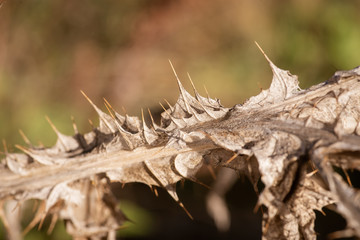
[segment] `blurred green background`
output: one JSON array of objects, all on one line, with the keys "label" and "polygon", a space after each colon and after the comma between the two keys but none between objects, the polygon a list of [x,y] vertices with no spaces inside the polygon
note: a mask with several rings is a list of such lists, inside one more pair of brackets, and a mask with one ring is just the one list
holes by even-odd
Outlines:
[{"label": "blurred green background", "polygon": [[328,79],[335,71],[353,68],[360,64],[360,1],[354,0],[200,0],[123,0],[119,1],[29,0],[6,0],[0,9],[0,138],[5,139],[10,149],[14,151],[13,145],[22,141],[17,129],[22,129],[33,143],[41,142],[51,146],[57,139],[43,116],[48,115],[61,132],[68,134],[73,133],[70,116],[74,116],[81,132],[92,130],[87,119],[96,120],[95,113],[80,93],[81,89],[100,107],[104,96],[117,110],[125,107],[128,114],[139,115],[141,106],[160,113],[158,102],[165,98],[174,104],[179,92],[167,59],[172,61],[185,86],[191,90],[187,75],[188,71],[200,93],[205,94],[204,84],[212,97],[218,97],[227,108],[241,102],[269,86],[272,76],[269,66],[253,42],[258,42],[275,64],[299,76],[301,88],[305,88]]}]

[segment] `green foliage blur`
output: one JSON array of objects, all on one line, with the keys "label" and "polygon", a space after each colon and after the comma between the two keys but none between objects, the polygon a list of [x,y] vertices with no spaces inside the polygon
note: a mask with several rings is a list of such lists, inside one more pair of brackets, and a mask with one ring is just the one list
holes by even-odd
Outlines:
[{"label": "green foliage blur", "polygon": [[101,107],[104,96],[118,111],[125,107],[128,114],[139,115],[141,107],[159,111],[158,102],[165,98],[174,104],[178,95],[177,86],[167,59],[172,61],[185,86],[191,90],[187,76],[188,72],[201,94],[205,95],[204,84],[212,97],[217,97],[228,107],[241,102],[269,86],[272,76],[269,66],[254,43],[258,42],[276,65],[299,76],[301,88],[305,88],[328,79],[335,71],[353,68],[360,64],[360,2],[355,0],[226,0],[197,0],[152,0],[91,1],[57,0],[6,0],[0,9],[0,139],[4,139],[10,151],[16,151],[14,144],[24,144],[17,129],[22,130],[33,143],[49,146],[55,143],[56,136],[45,119],[46,114],[64,134],[73,134],[70,116],[74,117],[81,132],[91,131],[88,119],[96,122],[96,114],[80,93],[81,89],[96,103]]}]

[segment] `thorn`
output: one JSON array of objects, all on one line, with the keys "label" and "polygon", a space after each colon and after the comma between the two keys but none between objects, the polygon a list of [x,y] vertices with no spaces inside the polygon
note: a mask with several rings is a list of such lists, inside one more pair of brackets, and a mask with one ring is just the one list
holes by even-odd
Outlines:
[{"label": "thorn", "polygon": [[125,187],[126,183],[122,183],[121,188],[122,186],[122,189]]},{"label": "thorn", "polygon": [[75,119],[72,115],[71,117],[72,124],[74,131],[75,134],[79,134],[79,132],[76,124]]},{"label": "thorn", "polygon": [[203,85],[204,88],[207,95],[208,100],[210,103],[210,96],[207,89],[205,85]]},{"label": "thorn", "polygon": [[174,68],[172,63],[170,59],[168,60],[170,64],[170,65],[175,76],[178,81],[180,82],[180,81]]},{"label": "thorn", "polygon": [[111,125],[105,117],[105,116],[109,116],[108,115],[100,110],[91,100],[81,89],[80,91],[87,100],[92,106],[95,110],[99,116],[100,118],[100,120],[102,120],[106,127],[113,133],[116,131]]},{"label": "thorn", "polygon": [[[112,112],[116,112],[109,102],[105,99],[107,98],[103,98],[105,105],[110,114],[112,115],[111,110]],[[109,110],[110,107],[111,111]]]},{"label": "thorn", "polygon": [[167,99],[164,98],[164,100],[167,104],[169,107],[172,113],[174,111],[173,107],[171,105],[167,100]]},{"label": "thorn", "polygon": [[[105,104],[105,105],[107,108],[110,114],[110,115],[114,116],[111,113],[111,111],[116,115],[113,118],[120,122],[120,124],[123,124],[125,120],[124,121],[125,117],[120,115],[120,114],[116,112],[109,102],[104,98]],[[126,110],[123,106],[122,108],[125,113],[125,115],[127,115],[126,112]],[[110,112],[109,107],[111,110]]]},{"label": "thorn", "polygon": [[59,132],[56,127],[52,122],[48,116],[46,115],[45,117],[48,122],[49,123],[51,127],[58,136],[59,134]]},{"label": "thorn", "polygon": [[23,139],[25,143],[29,145],[30,147],[32,145],[30,141],[26,136],[22,130],[20,129],[19,128],[19,133]]},{"label": "thorn", "polygon": [[105,103],[106,104],[113,110],[112,106],[111,105],[104,96],[103,99]]},{"label": "thorn", "polygon": [[317,173],[318,171],[318,169],[315,169],[315,170],[311,172],[306,174],[306,177],[310,177]]},{"label": "thorn", "polygon": [[159,103],[162,108],[169,116],[170,117],[172,116],[170,114],[162,104],[160,101]]},{"label": "thorn", "polygon": [[191,84],[194,91],[194,92],[198,92],[197,91],[195,87],[194,82],[193,82],[191,77],[188,71],[187,74],[187,75],[189,79]]},{"label": "thorn", "polygon": [[36,210],[38,206],[41,201],[42,200],[37,200],[37,198],[34,202],[32,209],[32,212],[33,214]]},{"label": "thorn", "polygon": [[108,103],[104,97],[105,104],[104,104],[110,115],[114,120],[115,118],[115,117],[111,111],[110,109],[111,107],[112,106],[108,105]]},{"label": "thorn", "polygon": [[[181,179],[180,182],[182,190],[183,188],[184,190],[185,184],[185,179]],[[195,181],[194,180],[194,182],[195,182]]]},{"label": "thorn", "polygon": [[48,122],[58,137],[58,139],[61,143],[63,147],[67,150],[68,150],[67,144],[63,141],[63,139],[62,135],[51,121],[49,117],[46,115],[45,117]]},{"label": "thorn", "polygon": [[27,148],[23,146],[16,144],[15,147],[25,153],[29,155],[31,155],[31,153],[30,149]]},{"label": "thorn", "polygon": [[159,103],[160,105],[172,121],[177,127],[181,128],[181,124],[180,126],[171,115],[161,103],[160,101]]},{"label": "thorn", "polygon": [[149,108],[148,107],[148,112],[151,119],[152,125],[152,127],[155,131],[157,127],[157,126],[154,121],[153,117]]},{"label": "thorn", "polygon": [[151,189],[157,198],[159,196],[158,193],[158,192],[155,186],[151,186]]},{"label": "thorn", "polygon": [[228,164],[232,162],[239,154],[240,153],[234,153],[234,154],[231,158],[226,161],[226,164]]},{"label": "thorn", "polygon": [[322,216],[326,216],[326,213],[321,209],[316,209],[319,211],[324,215]]},{"label": "thorn", "polygon": [[269,229],[270,223],[270,221],[267,221],[264,228],[263,234],[266,234]]},{"label": "thorn", "polygon": [[257,213],[261,205],[259,202],[257,202],[253,210],[253,213]]},{"label": "thorn", "polygon": [[212,118],[215,119],[217,118],[209,112],[206,108],[201,102],[197,100],[198,103],[201,107],[206,113],[207,114]]},{"label": "thorn", "polygon": [[116,124],[119,130],[119,132],[123,138],[124,138],[128,145],[128,148],[129,146],[132,150],[134,148],[132,143],[126,134],[126,132],[117,122]]},{"label": "thorn", "polygon": [[209,190],[211,190],[211,187],[203,182],[198,180],[199,179],[194,178],[190,178],[190,180],[204,187]]},{"label": "thorn", "polygon": [[154,192],[157,198],[159,196],[158,192],[156,188],[154,188]]},{"label": "thorn", "polygon": [[179,206],[182,208],[183,208],[183,209],[191,220],[194,220],[191,214],[190,213],[180,201],[178,201]]},{"label": "thorn", "polygon": [[112,111],[111,113],[110,109],[113,110],[112,106],[110,104],[106,99],[107,98],[103,98],[104,104],[111,116],[112,115]]},{"label": "thorn", "polygon": [[53,214],[53,215],[51,219],[51,222],[47,232],[47,233],[49,236],[52,232],[58,219],[58,214],[57,213]]},{"label": "thorn", "polygon": [[90,98],[81,90],[80,91],[82,94],[91,105],[94,105]]},{"label": "thorn", "polygon": [[[192,86],[196,97],[195,99],[196,99],[198,103],[207,114],[211,117],[215,119],[216,117],[211,114],[201,102],[200,100],[200,96],[196,89],[192,80],[188,72],[188,76],[190,80]],[[210,103],[210,97],[208,92],[204,84],[204,88],[206,92],[209,103]]]},{"label": "thorn", "polygon": [[191,107],[187,101],[184,91],[185,90],[173,66],[170,60],[169,61],[170,64],[177,81],[179,88],[181,96],[182,95],[186,108],[189,114],[190,113],[193,111],[189,110],[192,108]]},{"label": "thorn", "polygon": [[261,52],[264,56],[268,62],[272,64],[272,62],[265,53],[258,43],[255,41],[255,43]]},{"label": "thorn", "polygon": [[134,147],[132,143],[126,134],[126,132],[122,127],[117,120],[116,115],[115,117],[111,111],[110,111],[109,107],[113,110],[110,104],[104,99],[107,104],[105,104],[105,105],[114,121],[118,129],[118,131],[125,141],[127,145],[130,149],[134,149]]},{"label": "thorn", "polygon": [[126,132],[119,123],[116,119],[114,115],[111,112],[111,117],[113,118],[116,125],[118,129],[118,131],[125,141],[127,145],[131,150],[134,149],[134,145],[133,144],[130,140],[126,134]]},{"label": "thorn", "polygon": [[46,214],[43,214],[43,215],[39,223],[38,227],[38,231],[41,230],[43,224],[46,216]]},{"label": "thorn", "polygon": [[192,80],[190,74],[187,72],[188,77],[192,86],[195,96],[199,95],[198,91],[197,91],[193,81]]},{"label": "thorn", "polygon": [[144,134],[145,136],[145,128],[147,132],[148,131],[150,130],[145,121],[143,108],[141,108],[141,115],[143,127]]},{"label": "thorn", "polygon": [[94,125],[92,121],[89,119],[88,120],[88,121],[90,125],[92,128],[93,129],[94,129]]},{"label": "thorn", "polygon": [[142,124],[145,125],[144,113],[143,108],[141,108],[141,112]]},{"label": "thorn", "polygon": [[33,219],[23,231],[22,234],[22,236],[24,236],[42,219],[44,214],[45,214],[45,205],[46,207],[45,201],[42,201],[36,213],[34,218]]},{"label": "thorn", "polygon": [[348,183],[350,187],[353,187],[350,177],[347,172],[343,167],[342,169],[346,177]]}]

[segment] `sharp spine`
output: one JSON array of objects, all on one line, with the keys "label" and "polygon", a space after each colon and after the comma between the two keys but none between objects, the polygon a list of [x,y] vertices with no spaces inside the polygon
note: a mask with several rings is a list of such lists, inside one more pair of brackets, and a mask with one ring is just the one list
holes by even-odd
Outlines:
[{"label": "sharp spine", "polygon": [[109,116],[108,115],[99,109],[85,93],[82,90],[80,91],[87,100],[90,103],[97,113],[99,115],[100,119],[104,124],[112,133],[116,132],[116,131],[113,127],[108,121],[105,116]]}]

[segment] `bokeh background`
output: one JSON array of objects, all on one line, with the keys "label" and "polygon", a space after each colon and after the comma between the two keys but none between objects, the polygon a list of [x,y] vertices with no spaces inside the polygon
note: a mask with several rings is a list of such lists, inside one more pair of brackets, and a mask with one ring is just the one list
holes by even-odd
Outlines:
[{"label": "bokeh background", "polygon": [[[43,116],[48,115],[61,132],[68,134],[73,132],[70,117],[73,116],[81,132],[91,131],[88,118],[97,123],[95,113],[80,93],[81,89],[96,103],[101,107],[103,96],[118,110],[125,108],[128,114],[140,116],[140,108],[150,108],[155,114],[161,112],[158,102],[165,99],[174,104],[179,92],[167,59],[172,61],[185,86],[191,90],[187,75],[188,71],[200,93],[205,94],[204,84],[212,97],[217,97],[227,107],[240,103],[269,86],[272,77],[270,68],[253,41],[258,42],[275,64],[299,76],[301,88],[327,80],[335,71],[353,68],[360,64],[360,1],[348,0],[169,0],[75,1],[71,0],[6,0],[0,9],[0,139],[5,139],[9,150],[16,151],[12,145],[22,142],[18,129],[22,129],[32,142],[53,145],[56,137]],[[252,210],[256,203],[256,196],[247,180],[237,182],[227,197],[233,216],[233,225],[228,233],[218,233],[211,219],[207,216],[204,202],[205,188],[186,182],[179,190],[180,197],[195,217],[195,221],[189,220],[184,213],[162,190],[158,199],[147,187],[135,184],[125,187],[118,195],[124,199],[122,207],[135,222],[119,233],[123,239],[198,238],[218,239],[223,238],[259,238],[261,213],[253,214]],[[27,239],[64,239],[63,226],[60,222],[51,236],[32,230]],[[332,230],[340,229],[346,223],[339,218]],[[318,227],[317,232],[325,233],[330,229]]]}]

